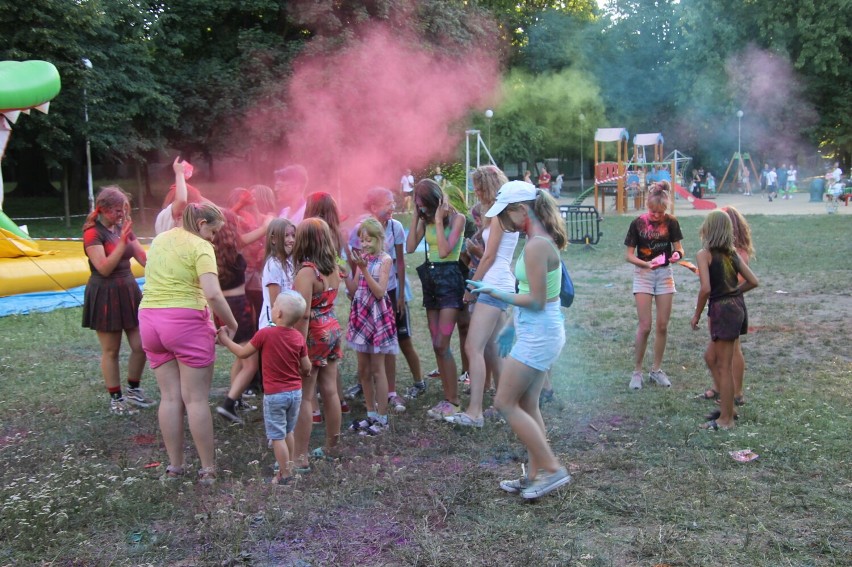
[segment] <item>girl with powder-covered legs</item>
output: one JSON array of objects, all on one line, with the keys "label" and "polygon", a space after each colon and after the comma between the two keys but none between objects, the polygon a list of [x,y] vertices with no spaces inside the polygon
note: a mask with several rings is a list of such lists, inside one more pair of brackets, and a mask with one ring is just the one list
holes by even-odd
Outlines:
[{"label": "girl with powder-covered legs", "polygon": [[706,430],[730,429],[735,426],[734,399],[735,386],[733,372],[734,351],[739,337],[747,331],[747,314],[743,294],[758,286],[758,280],[746,263],[742,262],[734,246],[734,233],[730,217],[724,211],[710,211],[701,227],[700,232],[703,247],[696,255],[700,280],[700,287],[691,326],[696,331],[705,305],[709,302],[708,316],[711,340],[705,353],[705,359],[720,393],[720,413],[699,427]]},{"label": "girl with powder-covered legs", "polygon": [[423,291],[423,302],[426,309],[429,329],[443,387],[444,399],[426,412],[431,419],[440,420],[459,411],[457,367],[450,348],[450,341],[460,313],[463,308],[464,278],[458,261],[460,255],[465,224],[465,217],[453,209],[438,183],[430,179],[423,179],[415,185],[415,200],[416,214],[412,215],[411,225],[406,244],[406,252],[411,255],[425,236],[427,247],[427,262],[418,269]]},{"label": "girl with powder-covered legs", "polygon": [[652,324],[652,304],[656,305],[655,339],[652,366],[648,377],[660,386],[671,387],[671,382],[661,367],[666,345],[668,325],[672,310],[673,296],[676,292],[671,262],[684,255],[681,243],[683,237],[678,220],[666,212],[670,203],[670,187],[667,181],[659,181],[650,186],[647,201],[648,211],[632,221],[625,239],[625,260],[634,266],[633,290],[639,321],[635,341],[634,368],[629,385],[631,389],[641,389],[643,384],[643,362]]},{"label": "girl with powder-covered legs", "polygon": [[[499,358],[496,351],[496,339],[505,322],[509,304],[490,295],[480,295],[475,303],[464,348],[467,352],[471,391],[469,404],[465,412],[447,416],[446,421],[458,425],[470,427],[480,427],[484,426],[483,401],[486,378],[489,370],[495,369],[495,375],[499,375]],[[500,291],[513,292],[515,288],[515,278],[511,270],[511,264],[519,236],[519,232],[504,232],[497,216],[488,219],[482,236],[486,244],[484,252],[471,279],[482,282]],[[501,170],[491,164],[476,169],[472,175],[474,190],[483,211],[488,211],[494,203],[498,190],[509,181]],[[468,290],[464,297],[465,304],[473,302],[476,297]]]},{"label": "girl with powder-covered legs", "polygon": [[469,280],[468,284],[475,293],[484,294],[515,306],[514,325],[507,328],[501,339],[513,329],[518,338],[503,366],[494,405],[499,410],[529,452],[529,474],[518,479],[503,480],[499,488],[511,493],[519,493],[527,499],[540,497],[571,481],[571,477],[555,456],[547,441],[544,423],[539,407],[539,398],[547,373],[557,358],[565,342],[564,321],[559,297],[561,289],[561,260],[559,251],[567,245],[567,234],[557,204],[547,191],[536,189],[532,184],[514,180],[502,186],[493,205],[485,215],[489,218],[497,217],[504,230],[516,233],[523,231],[527,235],[526,244],[516,263],[515,272],[518,282],[518,293],[505,292],[480,281]]}]

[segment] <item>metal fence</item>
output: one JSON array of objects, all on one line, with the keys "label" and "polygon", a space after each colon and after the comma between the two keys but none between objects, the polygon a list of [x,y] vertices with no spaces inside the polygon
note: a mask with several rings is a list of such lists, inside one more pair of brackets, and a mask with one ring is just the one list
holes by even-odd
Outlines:
[{"label": "metal fence", "polygon": [[562,216],[565,221],[569,237],[569,242],[576,244],[585,244],[589,246],[598,244],[603,232],[600,229],[600,224],[603,220],[595,206],[575,205],[561,205],[559,208]]}]

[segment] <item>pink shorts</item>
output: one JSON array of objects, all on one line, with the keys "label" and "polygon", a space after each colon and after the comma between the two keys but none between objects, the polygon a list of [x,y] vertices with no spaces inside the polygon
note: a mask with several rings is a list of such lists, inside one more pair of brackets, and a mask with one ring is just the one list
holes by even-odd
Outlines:
[{"label": "pink shorts", "polygon": [[139,327],[143,349],[152,369],[176,359],[181,363],[192,368],[202,368],[212,365],[215,361],[215,343],[216,331],[207,309],[201,310],[185,308],[146,308],[139,310]]}]

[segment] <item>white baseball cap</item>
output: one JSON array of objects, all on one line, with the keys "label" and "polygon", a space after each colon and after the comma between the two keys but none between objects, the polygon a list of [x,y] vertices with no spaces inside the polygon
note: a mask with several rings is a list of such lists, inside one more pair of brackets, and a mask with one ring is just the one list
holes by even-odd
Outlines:
[{"label": "white baseball cap", "polygon": [[510,204],[535,200],[537,195],[537,188],[530,183],[523,181],[518,180],[514,181],[510,181],[501,186],[496,196],[496,200],[490,209],[486,212],[485,217],[491,218],[498,215]]}]

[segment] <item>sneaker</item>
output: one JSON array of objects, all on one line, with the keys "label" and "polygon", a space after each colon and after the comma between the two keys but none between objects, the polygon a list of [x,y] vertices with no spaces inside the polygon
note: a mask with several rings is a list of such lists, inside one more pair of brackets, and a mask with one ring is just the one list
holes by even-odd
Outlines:
[{"label": "sneaker", "polygon": [[389,405],[394,411],[398,413],[402,413],[406,411],[405,402],[403,398],[397,395],[389,397],[388,401]]},{"label": "sneaker", "polygon": [[517,494],[529,486],[529,479],[525,476],[517,479],[505,480],[500,481],[499,485],[501,489],[509,493],[513,494]]},{"label": "sneaker", "polygon": [[505,423],[504,419],[500,413],[495,407],[492,406],[484,410],[483,414],[483,418],[487,420],[496,422]]},{"label": "sneaker", "polygon": [[440,378],[440,371],[437,367],[427,374],[427,377],[432,378]]},{"label": "sneaker", "polygon": [[444,420],[449,423],[460,426],[469,427],[482,428],[484,425],[484,419],[483,415],[478,418],[473,418],[466,414],[460,412],[445,417]]},{"label": "sneaker", "polygon": [[124,397],[116,399],[110,398],[110,413],[114,415],[121,415],[121,416],[138,414],[138,410],[130,406],[127,402]]},{"label": "sneaker", "polygon": [[125,392],[124,399],[128,402],[142,408],[147,408],[156,405],[156,401],[146,396],[143,389],[139,388],[130,388]]},{"label": "sneaker", "polygon": [[406,397],[410,400],[416,399],[418,397],[423,394],[425,394],[428,388],[428,383],[425,379],[415,383],[408,391]]},{"label": "sneaker", "polygon": [[319,424],[323,423],[323,417],[321,413],[322,412],[313,412],[312,417],[312,422],[315,424]]},{"label": "sneaker", "polygon": [[372,424],[365,428],[359,430],[358,434],[362,436],[377,436],[382,434],[386,430],[388,426],[376,420]]},{"label": "sneaker", "polygon": [[344,393],[344,399],[349,400],[355,400],[359,398],[363,395],[363,390],[361,384],[355,384],[347,389]]},{"label": "sneaker", "polygon": [[449,416],[459,412],[459,407],[446,400],[443,400],[427,411],[427,415],[434,420],[442,420]]},{"label": "sneaker", "polygon": [[521,496],[526,499],[538,498],[547,494],[559,487],[569,483],[571,480],[571,476],[563,466],[553,473],[548,473],[540,472],[536,479],[530,482],[528,486],[520,490]]},{"label": "sneaker", "polygon": [[216,412],[225,419],[229,421],[234,424],[243,425],[244,423],[243,419],[236,413],[236,402],[233,410],[229,409],[223,405],[218,405],[216,408]]},{"label": "sneaker", "polygon": [[655,371],[653,370],[649,372],[649,378],[654,382],[660,386],[667,387],[671,387],[671,383],[668,377],[665,372],[660,369]]},{"label": "sneaker", "polygon": [[341,414],[346,415],[350,414],[350,407],[346,401],[342,399],[340,404],[341,410]]},{"label": "sneaker", "polygon": [[552,401],[554,397],[554,389],[542,389],[540,394],[539,401],[539,408],[543,407],[547,403]]},{"label": "sneaker", "polygon": [[243,392],[242,397],[247,398],[254,398],[258,395],[257,394],[255,390],[251,388],[248,388]]},{"label": "sneaker", "polygon": [[643,377],[642,372],[638,371],[634,371],[632,374],[629,386],[631,390],[632,389],[637,390],[642,388],[643,381]]},{"label": "sneaker", "polygon": [[458,382],[469,386],[470,382],[469,374],[466,370],[465,372],[458,376]]},{"label": "sneaker", "polygon": [[251,404],[247,402],[242,399],[238,399],[235,403],[235,408],[241,411],[255,411],[259,408],[255,405]]},{"label": "sneaker", "polygon": [[348,426],[348,430],[352,432],[359,432],[368,428],[375,422],[369,418],[365,418],[363,419],[356,419]]}]

